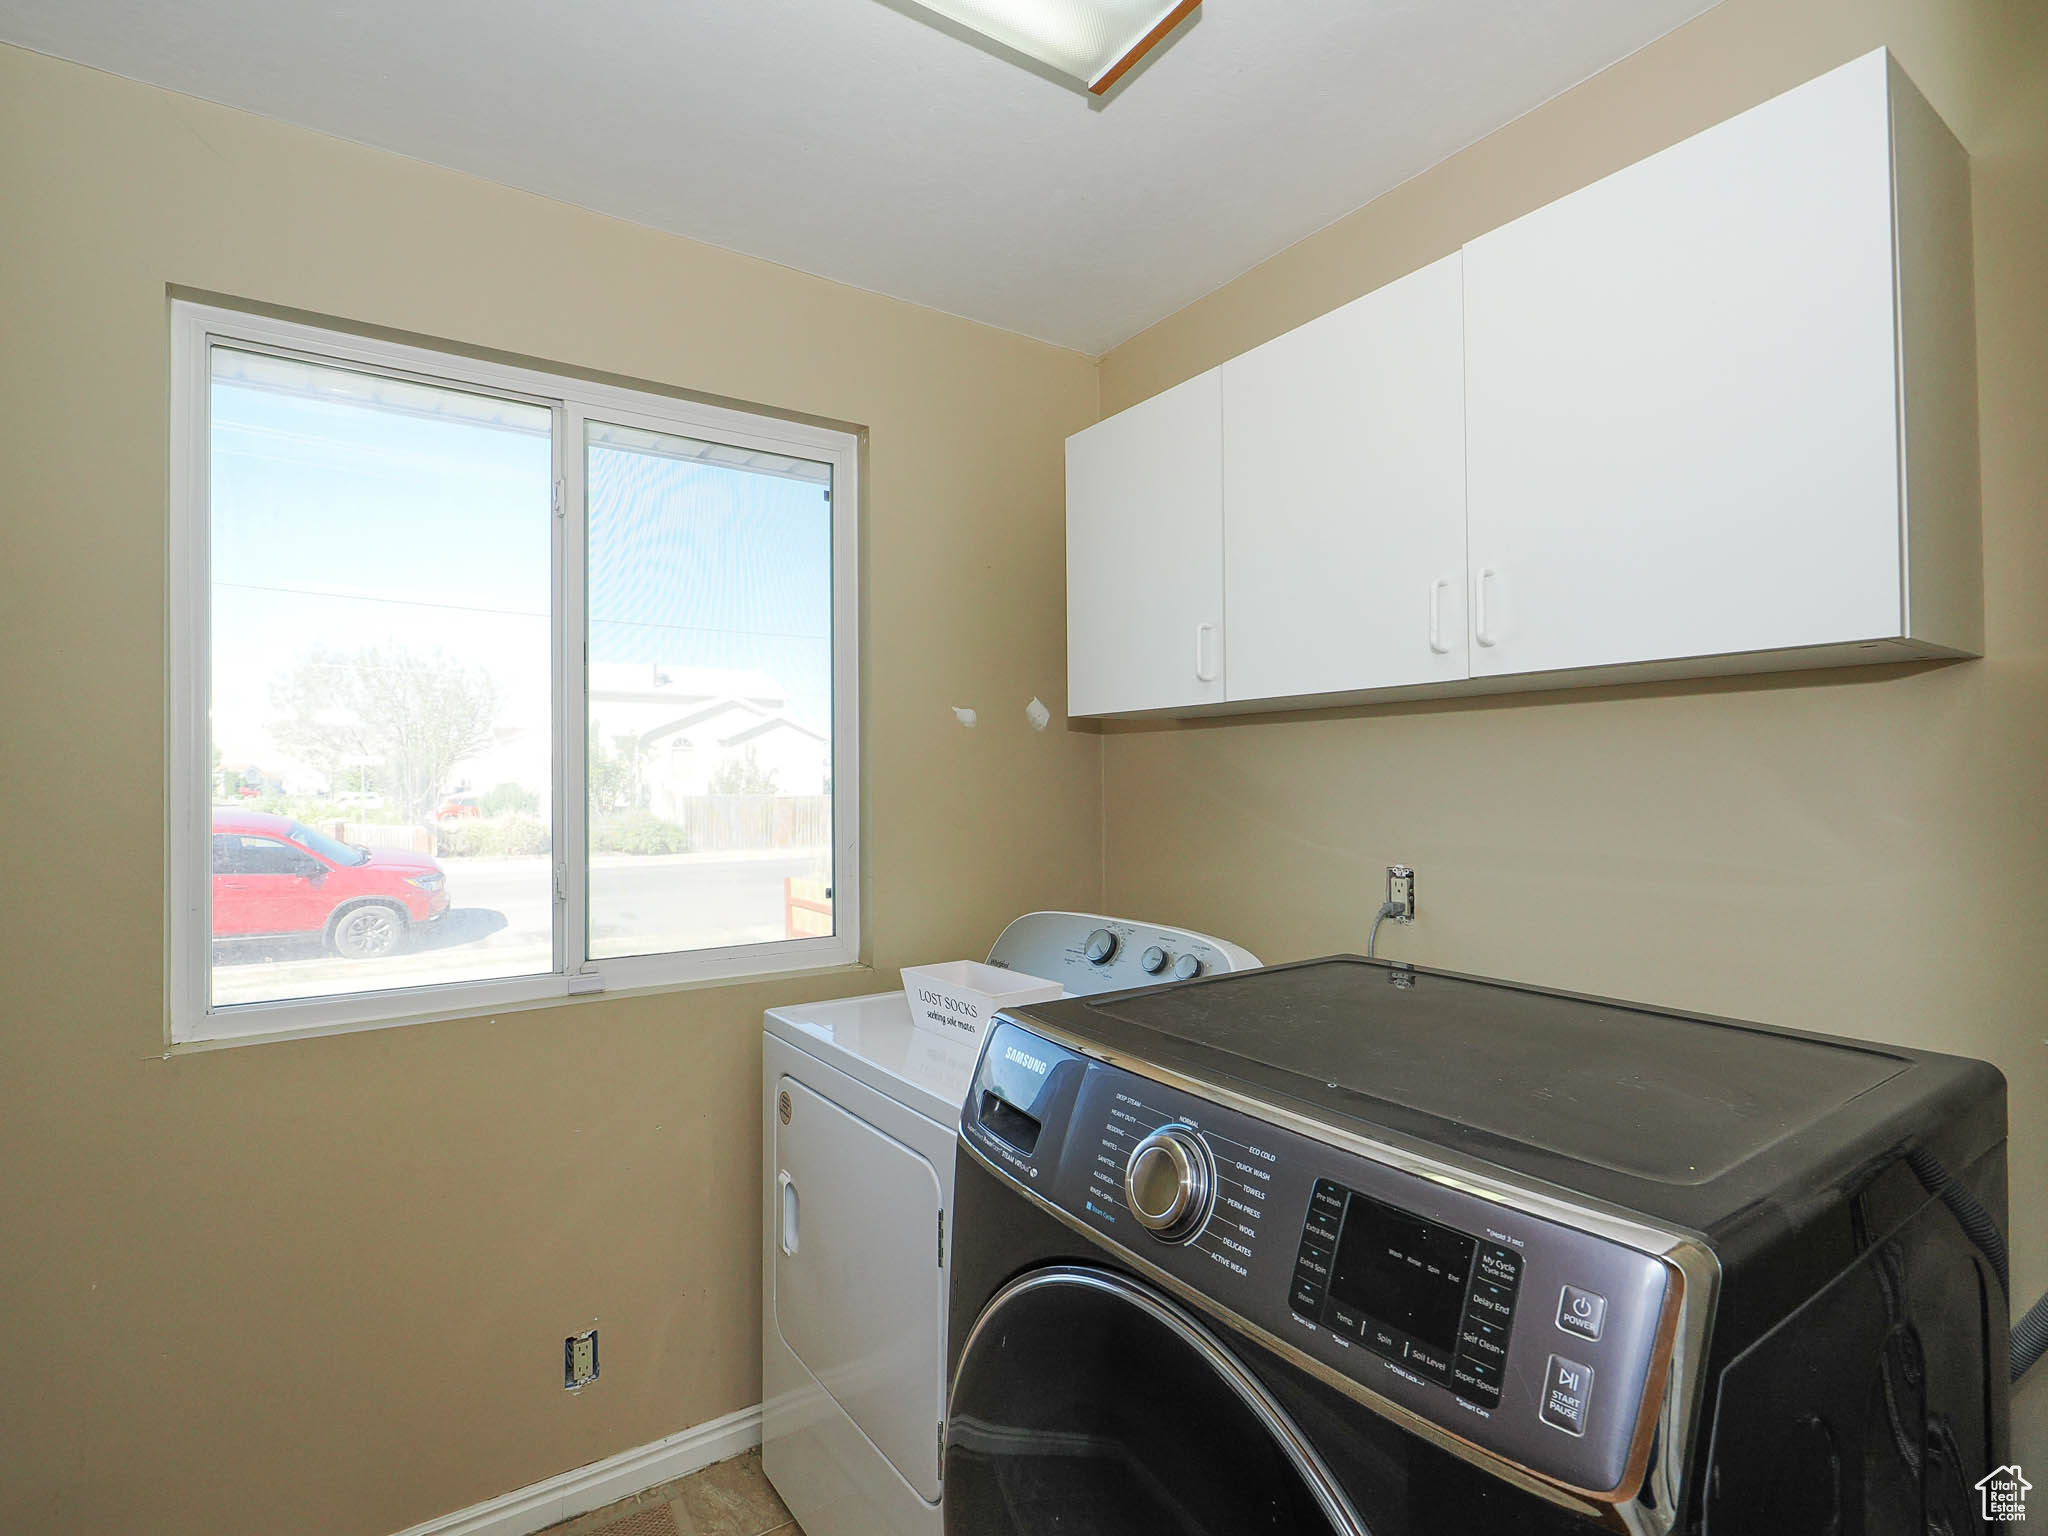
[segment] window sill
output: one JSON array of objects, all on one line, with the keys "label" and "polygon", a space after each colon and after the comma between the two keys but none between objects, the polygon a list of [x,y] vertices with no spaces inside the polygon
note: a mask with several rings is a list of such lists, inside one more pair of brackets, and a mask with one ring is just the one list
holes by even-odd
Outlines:
[{"label": "window sill", "polygon": [[[163,1059],[251,1045],[317,1038],[593,1003],[609,999],[634,998],[785,981],[811,981],[839,977],[879,977],[873,965],[853,959],[828,958],[806,964],[807,957],[792,957],[794,964],[727,973],[709,972],[643,981],[622,977],[601,989],[574,990],[569,983],[596,980],[591,977],[570,978],[557,974],[486,985],[490,994],[456,998],[448,986],[436,987],[432,1003],[412,1011],[351,1012],[351,1016],[308,1016],[341,1000],[325,999],[309,1004],[282,1004],[262,1008],[260,1016],[279,1020],[278,1026],[190,1039],[167,1039]],[[204,1024],[252,1021],[259,1013],[255,1008],[205,1017]]]}]

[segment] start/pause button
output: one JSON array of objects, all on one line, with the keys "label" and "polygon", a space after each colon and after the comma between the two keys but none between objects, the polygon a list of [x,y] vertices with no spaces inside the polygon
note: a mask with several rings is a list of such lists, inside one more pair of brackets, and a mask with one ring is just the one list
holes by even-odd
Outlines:
[{"label": "start/pause button", "polygon": [[1550,1425],[1572,1435],[1584,1435],[1594,1372],[1591,1368],[1562,1357],[1550,1355],[1539,1416]]}]

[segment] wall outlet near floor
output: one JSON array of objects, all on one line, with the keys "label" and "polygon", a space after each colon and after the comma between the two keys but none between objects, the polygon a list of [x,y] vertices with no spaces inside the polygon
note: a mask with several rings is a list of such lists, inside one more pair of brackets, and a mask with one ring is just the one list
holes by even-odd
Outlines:
[{"label": "wall outlet near floor", "polygon": [[575,1389],[594,1381],[599,1375],[597,1330],[593,1329],[583,1334],[569,1337],[563,1341],[564,1388]]}]

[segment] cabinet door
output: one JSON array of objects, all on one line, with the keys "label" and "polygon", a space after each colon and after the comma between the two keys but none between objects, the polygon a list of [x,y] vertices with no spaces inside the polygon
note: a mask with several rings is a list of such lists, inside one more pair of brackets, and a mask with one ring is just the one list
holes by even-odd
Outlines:
[{"label": "cabinet door", "polygon": [[1453,254],[1224,365],[1224,585],[1230,636],[1228,698],[1249,700],[1411,685],[1467,677],[1461,259]]},{"label": "cabinet door", "polygon": [[1067,553],[1069,714],[1088,715],[1191,706],[1223,700],[1221,390],[1218,370],[1210,370],[1067,439]]},{"label": "cabinet door", "polygon": [[1465,252],[1469,546],[1475,677],[1894,637],[1902,622],[1887,61],[1882,53],[1855,62],[1470,243]]}]

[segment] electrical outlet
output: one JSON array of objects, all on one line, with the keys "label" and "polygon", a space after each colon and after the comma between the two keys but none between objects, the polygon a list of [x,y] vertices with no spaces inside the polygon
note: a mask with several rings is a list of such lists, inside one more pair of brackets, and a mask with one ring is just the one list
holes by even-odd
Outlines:
[{"label": "electrical outlet", "polygon": [[1386,904],[1388,915],[1401,922],[1411,922],[1415,916],[1415,876],[1412,867],[1400,864],[1387,866]]},{"label": "electrical outlet", "polygon": [[594,1329],[583,1334],[564,1339],[564,1388],[573,1389],[586,1385],[598,1377],[598,1332]]}]

